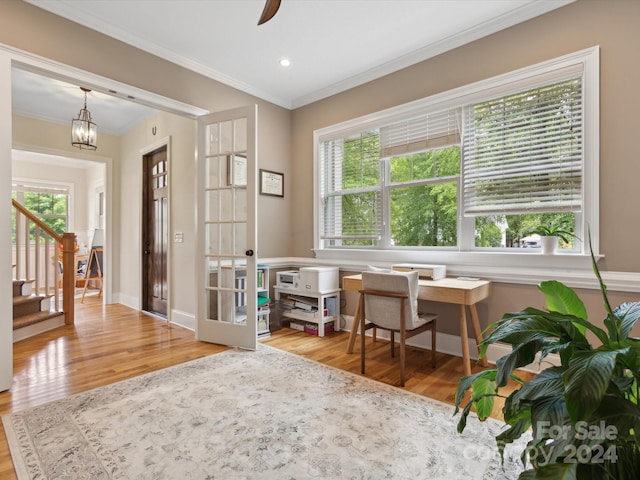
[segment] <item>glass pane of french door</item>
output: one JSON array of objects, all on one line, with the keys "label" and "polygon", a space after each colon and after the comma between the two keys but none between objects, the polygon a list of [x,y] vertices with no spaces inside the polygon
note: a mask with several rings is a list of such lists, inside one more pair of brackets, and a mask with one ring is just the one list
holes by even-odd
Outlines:
[{"label": "glass pane of french door", "polygon": [[256,299],[256,257],[251,253],[257,250],[256,226],[256,206],[255,127],[256,106],[208,115],[199,119],[199,215],[199,239],[202,246],[197,258],[202,268],[201,285],[196,330],[197,338],[206,341],[245,348],[255,349],[257,344]]}]

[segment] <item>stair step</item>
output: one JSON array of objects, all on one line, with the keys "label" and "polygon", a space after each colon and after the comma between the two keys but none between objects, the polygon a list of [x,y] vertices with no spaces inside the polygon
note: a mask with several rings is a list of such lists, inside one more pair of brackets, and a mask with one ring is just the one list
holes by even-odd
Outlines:
[{"label": "stair step", "polygon": [[32,325],[63,315],[63,312],[53,311],[54,312],[46,311],[44,312],[39,312],[21,316],[13,320],[13,330],[26,327]]},{"label": "stair step", "polygon": [[18,280],[13,280],[13,296],[16,297],[27,296],[31,295],[33,289],[33,285],[34,281]]},{"label": "stair step", "polygon": [[32,313],[47,312],[51,309],[51,296],[31,295],[29,296],[23,296],[13,297],[13,318],[16,319],[19,317],[27,315]]},{"label": "stair step", "polygon": [[22,287],[25,282],[24,280],[13,280],[13,295],[14,297],[21,296],[22,294]]}]

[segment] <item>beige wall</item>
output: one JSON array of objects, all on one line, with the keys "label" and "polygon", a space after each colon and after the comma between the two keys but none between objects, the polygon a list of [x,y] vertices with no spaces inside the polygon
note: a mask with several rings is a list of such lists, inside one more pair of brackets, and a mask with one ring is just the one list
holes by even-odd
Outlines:
[{"label": "beige wall", "polygon": [[[121,230],[118,240],[121,246],[119,291],[122,302],[138,308],[142,305],[141,293],[142,235],[142,159],[144,154],[153,151],[162,144],[169,143],[170,217],[171,231],[169,237],[171,251],[169,268],[171,272],[171,307],[182,312],[195,313],[195,253],[196,246],[195,227],[195,161],[196,121],[164,112],[159,112],[133,129],[122,137],[122,153],[121,176],[122,180],[121,203],[123,207],[120,212]],[[172,243],[173,235],[177,230],[184,233],[184,243]],[[156,134],[151,133],[154,126]]]},{"label": "beige wall", "polygon": [[[24,151],[16,161],[15,156],[12,163],[12,178],[23,178],[41,182],[52,182],[73,185],[73,202],[71,206],[70,230],[77,234],[79,245],[90,244],[96,224],[95,217],[95,190],[100,185],[104,186],[106,181],[106,164],[88,161],[78,167],[72,163],[66,163],[48,159],[43,159],[42,155],[33,155],[32,152],[47,153],[65,158],[75,158],[79,151],[60,139],[69,140],[69,127],[15,115],[12,117],[14,146]],[[119,149],[119,139],[104,134],[101,138],[101,150]]]},{"label": "beige wall", "polygon": [[[8,45],[95,74],[213,112],[258,103],[258,116],[259,168],[290,173],[290,127],[291,115],[289,111],[161,59],[94,31],[51,14],[19,0],[4,0],[1,7],[0,24],[0,43]],[[260,216],[264,225],[270,228],[260,228],[259,253],[262,257],[287,256],[290,251],[291,239],[289,233],[291,222],[289,213],[292,200],[290,175],[285,175],[285,198],[260,197]],[[114,181],[120,178],[114,164]],[[96,154],[105,151],[101,147]]]},{"label": "beige wall", "polygon": [[[284,109],[212,80],[74,23],[70,22],[18,0],[4,0],[1,7],[0,24],[0,43],[169,98],[213,112],[258,103],[258,167],[285,173],[285,198],[259,197],[258,254],[262,257],[289,256],[291,242],[290,231],[290,206],[292,202],[290,166],[290,112]],[[195,260],[193,255],[195,244],[195,121],[167,114],[160,114],[140,125],[134,132],[116,140],[117,144],[106,144],[101,133],[99,150],[84,154],[112,157],[113,250],[113,281],[114,299],[133,306],[140,305],[140,171],[141,150],[167,135],[173,140],[171,207],[172,230],[184,232],[184,244],[172,244],[172,297],[175,309],[188,316],[194,316]],[[75,150],[68,144],[68,127],[40,122],[34,127],[24,128],[21,118],[15,118],[13,143],[64,152]],[[156,137],[151,134],[151,125],[157,126]]]},{"label": "beige wall", "polygon": [[[587,48],[599,45],[601,56],[600,215],[600,250],[606,257],[598,263],[602,270],[625,272],[640,272],[638,207],[635,193],[640,172],[637,150],[636,130],[639,124],[636,113],[639,98],[637,80],[640,76],[640,64],[635,61],[640,43],[640,2],[624,0],[580,0],[575,3],[369,83],[293,111],[292,159],[296,182],[293,186],[295,199],[292,214],[297,220],[292,229],[293,243],[292,256],[310,256],[309,249],[313,247],[313,199],[308,193],[313,188],[313,131],[321,128],[415,100]],[[491,299],[483,303],[479,308],[482,324],[497,320],[506,311],[516,310],[528,305],[540,305],[542,298],[534,286],[502,284],[496,284]],[[593,319],[603,318],[602,302],[597,291],[579,290],[588,297],[589,312]],[[437,306],[445,309],[447,321],[438,324],[448,333],[457,333],[456,316],[450,307]],[[638,293],[614,294],[617,301],[640,300]],[[354,312],[350,304],[346,313]]]},{"label": "beige wall", "polygon": [[[0,42],[72,66],[212,111],[254,103],[259,104],[259,167],[285,173],[285,198],[260,197],[260,256],[265,257],[288,256],[312,257],[313,209],[312,135],[314,130],[559,56],[596,45],[601,46],[601,251],[607,256],[600,264],[603,270],[640,273],[640,259],[636,245],[640,228],[633,196],[638,169],[635,148],[635,108],[627,108],[637,104],[637,80],[640,76],[640,65],[634,61],[640,40],[637,22],[640,17],[640,2],[621,0],[583,0],[367,84],[291,112],[248,95],[17,0],[4,0],[0,17]],[[479,307],[483,325],[497,319],[503,312],[538,303],[541,297],[533,286],[496,284],[492,298]],[[136,229],[133,219],[139,212],[139,201],[129,204],[129,192],[124,189],[140,184],[129,176],[130,163],[121,166],[119,161],[113,165],[115,211],[121,213],[113,219],[120,241],[127,242],[127,229]],[[172,167],[186,169],[174,177],[172,212],[175,229],[183,230],[188,239],[189,212],[192,207],[189,175],[192,159],[177,158]],[[600,319],[602,311],[598,292],[587,289],[585,293],[592,317]],[[444,332],[457,332],[450,306],[445,308]],[[190,312],[188,296],[180,294],[175,307]],[[116,283],[116,290],[128,295],[140,286]],[[119,256],[113,260],[124,272],[133,261]],[[638,294],[614,294],[617,304],[625,299],[638,300]],[[175,272],[174,283],[188,277],[189,263],[182,273]],[[113,153],[117,156],[124,152],[139,159],[139,153],[124,148]],[[137,146],[152,140],[142,137],[130,143]],[[176,246],[175,260],[186,258]]]},{"label": "beige wall", "polygon": [[638,174],[636,131],[638,122],[633,105],[638,105],[637,80],[640,76],[640,64],[635,61],[640,43],[640,2],[624,0],[580,0],[575,3],[364,85],[294,111],[292,153],[294,174],[298,180],[294,186],[296,201],[293,207],[293,216],[299,220],[294,231],[294,255],[306,256],[313,245],[312,230],[312,199],[306,193],[312,189],[312,135],[314,130],[448,90],[589,47],[601,45],[601,138],[600,171],[601,213],[600,246],[606,257],[600,265],[607,270],[640,272],[640,256],[637,252],[637,240],[640,236],[640,222],[636,221],[637,206],[628,196],[635,191]]}]

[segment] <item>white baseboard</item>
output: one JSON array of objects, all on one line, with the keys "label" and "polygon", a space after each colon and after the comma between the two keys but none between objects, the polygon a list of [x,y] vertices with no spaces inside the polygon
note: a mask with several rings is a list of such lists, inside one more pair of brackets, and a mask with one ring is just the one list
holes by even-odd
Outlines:
[{"label": "white baseboard", "polygon": [[175,324],[195,332],[195,327],[196,323],[194,315],[175,309],[171,311],[171,315],[170,320],[172,324]]},{"label": "white baseboard", "polygon": [[141,307],[139,298],[135,296],[126,295],[121,293],[114,293],[113,296],[114,303],[122,304],[123,305],[136,310],[141,310]]},{"label": "white baseboard", "polygon": [[[462,348],[460,336],[452,335],[438,332],[436,350],[442,353],[462,358]],[[521,370],[536,373],[550,365],[560,365],[560,360],[558,354],[552,354],[547,357],[542,365],[539,365],[539,355],[533,363],[521,368]],[[487,350],[487,359],[489,363],[494,365],[497,360],[511,351],[511,347],[506,344],[492,344]],[[429,348],[431,344],[431,332],[426,332],[410,339],[406,344],[420,348]],[[468,339],[470,356],[473,361],[478,359],[476,343],[474,339]],[[342,315],[344,322],[344,330],[350,331],[354,316]],[[388,332],[380,331],[377,336],[381,338],[389,339]],[[371,336],[370,330],[366,335]]]}]

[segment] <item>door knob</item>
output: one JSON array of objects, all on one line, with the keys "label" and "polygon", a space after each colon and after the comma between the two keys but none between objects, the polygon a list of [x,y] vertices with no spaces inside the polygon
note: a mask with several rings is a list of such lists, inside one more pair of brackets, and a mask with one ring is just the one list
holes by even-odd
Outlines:
[{"label": "door knob", "polygon": [[253,256],[254,253],[253,250],[249,249],[247,250],[246,250],[245,254],[250,257]]}]

